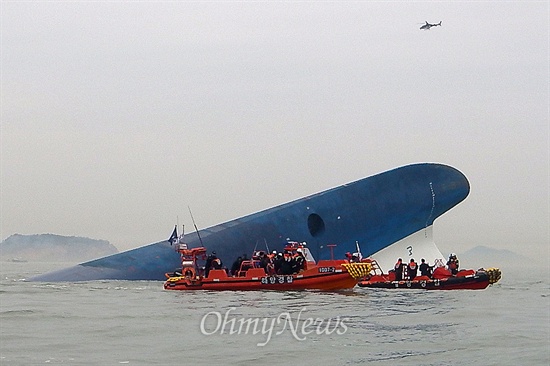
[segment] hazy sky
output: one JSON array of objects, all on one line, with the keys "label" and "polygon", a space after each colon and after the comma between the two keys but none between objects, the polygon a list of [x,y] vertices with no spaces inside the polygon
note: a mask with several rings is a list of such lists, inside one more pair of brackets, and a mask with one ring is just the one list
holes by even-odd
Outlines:
[{"label": "hazy sky", "polygon": [[[403,165],[419,162],[436,162],[451,165],[464,173],[471,183],[470,197],[434,222],[434,238],[442,250],[460,252],[479,245],[522,252],[532,256],[549,256],[550,167],[549,162],[549,2],[480,2],[287,2],[1,1],[1,240],[15,233],[26,234],[51,233],[105,239],[123,250],[166,239],[177,221],[192,230],[189,205],[200,229]],[[425,32],[418,29],[425,20],[443,25]]]}]

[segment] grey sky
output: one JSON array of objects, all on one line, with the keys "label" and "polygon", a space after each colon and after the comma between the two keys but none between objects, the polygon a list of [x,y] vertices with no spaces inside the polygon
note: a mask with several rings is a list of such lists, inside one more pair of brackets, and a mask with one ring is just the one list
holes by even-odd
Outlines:
[{"label": "grey sky", "polygon": [[[533,256],[549,256],[549,2],[35,2],[1,1],[1,240],[12,234],[52,233],[105,239],[124,250],[167,238],[177,219],[193,229],[186,206],[190,206],[199,227],[206,227],[405,164],[437,161],[457,168],[468,177],[472,190],[467,200],[434,222],[434,239],[443,251],[463,251],[477,245],[514,250]],[[418,29],[425,20],[443,24],[426,32]]]}]

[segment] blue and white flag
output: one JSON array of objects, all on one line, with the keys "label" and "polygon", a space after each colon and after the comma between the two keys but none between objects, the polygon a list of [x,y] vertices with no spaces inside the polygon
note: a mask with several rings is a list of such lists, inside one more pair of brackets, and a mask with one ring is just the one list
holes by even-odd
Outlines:
[{"label": "blue and white flag", "polygon": [[169,239],[167,240],[169,241],[171,245],[177,242],[178,238],[177,231],[177,225],[176,225]]}]

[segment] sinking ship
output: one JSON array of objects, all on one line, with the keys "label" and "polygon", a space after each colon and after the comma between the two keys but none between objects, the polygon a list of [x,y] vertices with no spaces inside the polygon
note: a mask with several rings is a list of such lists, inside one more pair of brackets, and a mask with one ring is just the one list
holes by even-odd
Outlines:
[{"label": "sinking ship", "polygon": [[[190,248],[205,245],[229,266],[239,255],[251,253],[258,248],[281,251],[289,239],[306,243],[311,253],[318,259],[344,258],[346,252],[356,252],[359,243],[363,257],[375,256],[381,267],[391,269],[396,258],[423,258],[432,263],[443,258],[432,237],[433,221],[466,198],[470,189],[468,180],[460,171],[447,165],[428,163],[420,163],[397,168],[324,191],[185,235],[185,241]],[[166,272],[181,266],[180,255],[169,240],[161,241],[34,277],[29,280],[50,282],[61,281],[122,280],[164,280]]]}]

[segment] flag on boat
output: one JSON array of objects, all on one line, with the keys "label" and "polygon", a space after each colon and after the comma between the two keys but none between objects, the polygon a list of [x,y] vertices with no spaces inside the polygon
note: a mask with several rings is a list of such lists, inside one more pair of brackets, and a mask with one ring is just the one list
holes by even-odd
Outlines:
[{"label": "flag on boat", "polygon": [[169,239],[167,240],[169,241],[171,245],[177,242],[178,238],[177,231],[177,225],[176,225]]}]

